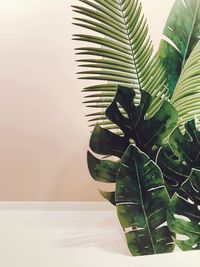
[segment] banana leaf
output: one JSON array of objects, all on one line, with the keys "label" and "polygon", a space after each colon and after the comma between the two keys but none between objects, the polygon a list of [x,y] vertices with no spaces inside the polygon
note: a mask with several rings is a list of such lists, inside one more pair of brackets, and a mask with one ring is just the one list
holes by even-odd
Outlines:
[{"label": "banana leaf", "polygon": [[115,197],[118,216],[125,233],[128,245],[131,252],[134,256],[173,252],[174,247],[174,243],[172,239],[172,234],[164,223],[166,223],[167,217],[167,211],[169,203],[169,196],[164,185],[164,180],[161,172],[158,166],[144,153],[135,146],[134,145],[130,145],[123,156],[121,162],[121,166],[116,181],[116,192]]},{"label": "banana leaf", "polygon": [[158,52],[158,56],[160,57],[162,66],[163,66],[166,72],[166,76],[168,84],[169,93],[172,96],[181,72],[185,64],[193,49],[200,39],[200,0],[176,0],[174,4],[170,13],[163,31],[163,38],[160,44]]}]

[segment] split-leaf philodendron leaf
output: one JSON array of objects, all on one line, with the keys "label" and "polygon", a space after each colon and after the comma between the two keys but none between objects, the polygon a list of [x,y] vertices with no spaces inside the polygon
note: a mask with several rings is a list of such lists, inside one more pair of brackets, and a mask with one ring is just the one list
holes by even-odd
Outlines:
[{"label": "split-leaf philodendron leaf", "polygon": [[[200,170],[193,169],[189,177],[186,182],[182,184],[182,189],[185,193],[185,197],[175,194],[171,200],[170,206],[168,214],[168,224],[171,231],[177,234],[177,238],[175,240],[176,244],[184,251],[189,250],[193,250],[200,249]],[[181,237],[184,236],[184,238]]]},{"label": "split-leaf philodendron leaf", "polygon": [[160,169],[148,156],[133,145],[130,145],[126,151],[122,158],[118,175],[116,181],[116,192],[115,197],[118,215],[120,222],[124,230],[129,248],[132,254],[136,256],[141,255],[148,255],[152,254],[172,252],[174,248],[174,243],[172,239],[172,235],[167,226],[162,224],[166,223],[167,217],[167,211],[169,203],[169,196],[164,185],[164,180]]},{"label": "split-leaf philodendron leaf", "polygon": [[[149,107],[151,104],[151,96],[147,93],[141,90],[141,97],[140,104],[136,105],[134,101],[135,97],[135,94],[132,88],[122,86],[118,86],[115,98],[109,107],[107,108],[106,113],[107,117],[121,129],[124,135],[120,136],[112,132],[97,125],[96,126],[92,134],[90,141],[90,148],[95,153],[104,156],[114,156],[119,159],[115,162],[103,159],[98,159],[88,151],[88,166],[91,175],[96,181],[107,182],[111,183],[115,182],[120,160],[127,148],[131,143],[135,143],[136,146],[144,152],[148,154],[152,159],[155,159],[158,150],[165,142],[165,140],[169,135],[177,123],[177,113],[173,107],[165,100],[162,105],[153,117],[147,119],[145,116]],[[104,197],[106,197],[113,204],[113,193],[109,194],[101,191]]]},{"label": "split-leaf philodendron leaf", "polygon": [[178,191],[184,181],[185,182],[187,180],[192,168],[200,169],[200,131],[197,131],[194,120],[185,123],[185,129],[186,131],[184,135],[177,127],[171,134],[169,138],[169,143],[171,151],[165,149],[161,149],[159,153],[157,158],[157,162],[160,167],[161,168],[170,193],[171,194]]},{"label": "split-leaf philodendron leaf", "polygon": [[103,155],[113,155],[120,158],[124,153],[129,144],[133,142],[144,152],[153,157],[160,146],[164,144],[166,139],[169,135],[176,125],[178,117],[176,111],[168,101],[164,101],[158,111],[150,118],[146,118],[147,111],[151,104],[151,96],[144,91],[141,91],[141,97],[140,104],[136,105],[134,101],[135,99],[135,93],[132,88],[122,86],[118,86],[118,88],[114,99],[109,107],[106,109],[106,117],[119,127],[124,135],[119,136],[108,130],[104,129],[97,125],[94,130],[91,138],[90,145],[91,149],[96,153]]},{"label": "split-leaf philodendron leaf", "polygon": [[169,91],[171,95],[173,94],[176,84],[179,78],[181,72],[185,64],[193,49],[200,39],[200,0],[176,0],[173,6],[167,21],[163,32],[164,38],[161,42],[158,52],[162,64],[166,72],[167,79]]}]

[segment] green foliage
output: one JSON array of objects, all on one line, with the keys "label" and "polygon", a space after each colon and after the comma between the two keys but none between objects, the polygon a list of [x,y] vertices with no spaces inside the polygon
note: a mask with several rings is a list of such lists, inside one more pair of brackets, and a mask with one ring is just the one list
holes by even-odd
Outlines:
[{"label": "green foliage", "polygon": [[130,145],[122,157],[121,164],[116,181],[116,192],[115,197],[119,219],[124,230],[129,248],[132,254],[136,256],[141,255],[148,255],[152,254],[172,252],[174,248],[174,243],[172,239],[172,235],[166,225],[162,225],[167,221],[167,211],[169,203],[169,197],[166,189],[164,185],[164,180],[161,172],[159,168],[148,156],[133,145]]},{"label": "green foliage", "polygon": [[[116,184],[116,188],[115,192],[108,192],[100,191],[103,197],[110,201],[117,208],[118,216],[124,230],[129,248],[133,255],[141,255],[172,252],[174,247],[173,239],[181,226],[181,221],[172,216],[173,206],[175,211],[177,201],[188,201],[188,196],[193,201],[193,193],[190,186],[190,191],[186,187],[188,178],[192,168],[200,168],[200,132],[196,129],[194,120],[185,124],[185,133],[183,134],[178,127],[172,131],[177,121],[177,113],[169,103],[164,101],[158,112],[151,118],[146,118],[146,113],[151,102],[150,97],[146,92],[141,91],[141,101],[139,105],[134,104],[134,91],[130,88],[119,86],[113,101],[106,111],[106,115],[122,130],[123,135],[120,136],[106,129],[102,128],[97,124],[92,134],[90,141],[90,147],[93,152],[103,156],[115,156],[117,159],[98,159],[88,151],[88,166],[92,177],[97,181]],[[195,246],[194,240],[198,240],[198,233],[194,233],[192,239],[187,246],[182,241],[176,240],[176,242],[181,248],[185,250]],[[169,197],[168,192],[171,196],[175,191],[176,193],[171,202],[171,218],[169,214],[168,224],[170,223],[170,231],[165,223],[169,202]],[[195,191],[196,197],[200,199],[199,191]],[[200,183],[200,176],[196,178],[196,182]],[[185,211],[182,204],[183,214]],[[153,160],[157,160],[157,165]]]},{"label": "green foliage", "polygon": [[[101,84],[85,88],[84,92],[88,93],[86,103],[88,107],[97,108],[97,112],[90,114],[92,124],[98,122],[108,129],[116,127],[105,116],[104,111],[111,103],[116,91],[116,84],[130,85],[135,90],[136,94],[136,102],[139,103],[139,91],[144,90],[153,96],[154,101],[149,111],[150,115],[154,113],[167,95],[167,90],[164,84],[165,80],[164,72],[157,57],[152,57],[153,47],[148,32],[148,28],[146,20],[143,15],[140,1],[136,0],[115,0],[111,1],[97,0],[92,1],[86,0],[78,0],[84,5],[74,6],[74,11],[80,15],[75,18],[75,25],[91,30],[92,34],[75,34],[74,39],[80,41],[86,42],[88,46],[76,48],[78,56],[84,56],[77,62],[81,62],[80,66],[88,69],[81,72],[81,79],[97,80],[104,81]],[[110,84],[105,84],[106,80]]]},{"label": "green foliage", "polygon": [[[148,32],[148,26],[142,12],[140,0],[115,0],[111,1],[97,0],[80,0],[81,6],[74,6],[74,10],[79,16],[75,18],[75,24],[93,32],[89,34],[75,34],[73,39],[86,42],[87,46],[75,49],[81,57],[79,61],[84,70],[80,74],[82,79],[97,80],[103,83],[85,88],[88,107],[97,108],[96,112],[88,115],[92,125],[96,125],[90,140],[90,147],[93,153],[101,155],[100,159],[88,151],[88,166],[91,175],[97,182],[112,183],[116,185],[116,190],[112,192],[99,191],[103,197],[116,206],[120,222],[124,230],[129,248],[133,255],[141,255],[172,252],[174,247],[174,241],[183,250],[200,249],[200,132],[198,128],[200,124],[197,120],[200,113],[199,105],[200,69],[200,0],[176,0],[167,21],[163,32],[164,38],[161,42],[157,53],[153,57],[153,47]],[[179,234],[188,236],[186,241],[179,238]],[[168,89],[170,93],[170,102],[168,98]]]},{"label": "green foliage", "polygon": [[[199,117],[200,111],[199,103],[200,99],[200,91],[199,93],[200,85],[200,42],[198,42],[187,61],[182,71],[177,84],[173,95],[171,101],[172,105],[175,107],[179,114],[179,124],[184,123],[193,118],[200,119]],[[200,124],[198,121],[197,125],[200,126]]]},{"label": "green foliage", "polygon": [[[160,146],[164,145],[165,141],[177,123],[177,114],[174,108],[166,101],[164,101],[158,111],[154,115],[153,117],[147,119],[145,116],[149,107],[151,104],[151,96],[147,93],[141,90],[141,101],[139,105],[136,105],[134,101],[135,97],[134,91],[130,88],[119,85],[116,95],[111,104],[106,111],[106,116],[121,129],[123,135],[121,136],[101,127],[97,124],[92,134],[90,141],[90,148],[95,153],[103,156],[107,155],[121,158],[128,147],[131,143],[135,143],[137,147],[149,155],[153,159],[155,159],[158,150]],[[119,164],[119,160],[114,163],[111,161],[100,160],[88,152],[88,166],[91,176],[97,181],[114,183],[116,179],[116,175]],[[101,194],[113,204],[113,194],[109,195],[102,191]]]},{"label": "green foliage", "polygon": [[[199,210],[200,202],[200,170],[193,169],[189,177],[186,181],[182,186],[182,189],[185,193],[185,197],[175,194],[171,200],[168,215],[168,225],[171,230],[175,233],[181,235],[180,237],[175,239],[176,244],[184,251],[189,250],[193,250],[200,249],[200,208]],[[186,238],[181,238],[182,235]]]},{"label": "green foliage", "polygon": [[[116,182],[116,178],[120,165],[120,161],[116,162],[109,160],[101,159],[101,160],[97,158],[92,154],[88,151],[87,157],[88,167],[90,174],[93,178],[95,181],[107,183],[114,183]],[[111,204],[115,205],[115,192],[107,192],[100,190],[101,195],[111,203]],[[100,128],[96,127],[96,131],[100,130]],[[104,131],[108,131],[109,130],[101,129]],[[104,143],[102,147],[103,148],[104,147]],[[104,137],[100,137],[103,138],[102,141]],[[102,150],[104,153],[103,149]]]},{"label": "green foliage", "polygon": [[108,160],[100,160],[96,158],[89,152],[88,153],[88,157],[87,157],[90,168],[89,168],[91,176],[95,179],[94,180],[101,182],[110,183],[115,182],[116,180],[115,178],[118,172],[118,171],[120,164],[117,162],[112,162]]},{"label": "green foliage", "polygon": [[[151,104],[151,96],[147,93],[143,91],[141,93],[141,101],[139,105],[134,104],[135,92],[130,88],[119,85],[114,99],[110,106],[107,108],[106,113],[107,117],[120,128],[123,134],[121,137],[119,135],[101,127],[97,124],[90,138],[90,148],[95,153],[104,156],[108,155],[117,157],[118,161],[116,162],[103,159],[98,159],[88,151],[88,166],[91,175],[95,180],[103,182],[108,182],[112,183],[116,181],[116,175],[118,171],[119,163],[119,160],[124,154],[129,145],[134,142],[141,150],[148,154],[151,158],[155,159],[158,150],[161,145],[164,145],[165,141],[175,126],[177,121],[177,114],[174,108],[165,100],[162,105],[153,117],[147,119],[145,116],[149,107]],[[113,204],[113,195],[106,192],[100,191],[101,194]]]},{"label": "green foliage", "polygon": [[91,138],[90,145],[91,149],[96,153],[103,155],[113,155],[120,158],[124,153],[129,144],[133,142],[144,152],[153,157],[156,153],[159,147],[164,144],[165,140],[169,135],[176,125],[177,121],[177,111],[171,106],[169,102],[164,101],[158,111],[150,118],[146,118],[147,111],[151,104],[151,96],[144,91],[141,91],[141,100],[139,105],[134,104],[135,94],[132,88],[121,86],[119,84],[116,95],[111,104],[106,111],[106,116],[122,130],[123,135],[119,136],[112,132],[97,125],[94,130]]},{"label": "green foliage", "polygon": [[157,162],[162,170],[169,191],[171,196],[174,192],[178,192],[182,184],[187,180],[192,168],[200,169],[200,131],[197,131],[194,120],[185,123],[185,128],[186,132],[183,134],[178,127],[172,132],[169,138],[169,142],[170,150],[169,147],[161,149],[157,158]]},{"label": "green foliage", "polygon": [[166,77],[170,94],[172,96],[178,80],[182,70],[193,49],[200,39],[200,0],[176,0],[173,6],[163,31],[164,38],[161,42],[159,47],[158,54],[161,60],[162,65],[166,72]]}]

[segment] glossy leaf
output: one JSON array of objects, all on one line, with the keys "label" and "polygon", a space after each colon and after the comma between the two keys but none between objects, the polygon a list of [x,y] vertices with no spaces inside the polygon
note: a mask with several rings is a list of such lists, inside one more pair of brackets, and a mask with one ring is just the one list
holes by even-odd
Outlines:
[{"label": "glossy leaf", "polygon": [[[118,140],[123,140],[123,144],[127,144],[129,142],[133,142],[143,151],[149,155],[153,155],[157,150],[164,142],[176,125],[177,121],[177,113],[175,109],[171,106],[169,102],[164,101],[162,105],[156,113],[152,117],[147,119],[146,116],[148,110],[151,104],[151,97],[146,91],[141,91],[141,98],[139,106],[135,104],[135,95],[134,91],[130,89],[123,86],[119,86],[115,97],[113,101],[106,111],[106,115],[108,119],[118,126],[123,132],[123,136]],[[118,145],[122,142],[118,141]]]},{"label": "glossy leaf", "polygon": [[170,148],[172,149],[161,149],[158,155],[157,160],[158,164],[162,170],[165,180],[167,184],[168,191],[172,194],[179,191],[183,183],[187,180],[192,168],[200,169],[200,132],[196,128],[194,120],[193,120],[186,123],[185,126],[186,131],[184,135],[179,128],[175,129],[170,136],[169,140]]},{"label": "glossy leaf", "polygon": [[89,152],[88,153],[88,157],[87,157],[89,168],[90,173],[91,175],[94,179],[95,180],[100,182],[111,183],[116,181],[116,176],[118,172],[119,166],[120,166],[118,162],[114,162],[107,160],[100,160],[95,157]]},{"label": "glossy leaf", "polygon": [[[98,123],[93,131],[90,140],[90,147],[93,152],[102,156],[114,156],[118,159],[115,161],[102,159],[98,159],[89,152],[88,153],[88,167],[93,178],[98,181],[112,183],[116,181],[117,171],[118,173],[119,161],[130,144],[134,142],[141,150],[147,153],[154,159],[157,153],[159,147],[165,143],[165,140],[175,126],[177,121],[177,114],[173,107],[165,100],[159,110],[151,118],[147,119],[146,114],[151,103],[151,96],[142,90],[140,104],[136,105],[134,101],[135,99],[135,94],[131,87],[118,86],[118,89],[111,105],[107,108],[106,113],[107,118],[120,128],[123,134],[121,136],[107,129],[102,128]],[[113,197],[105,193],[102,195],[113,202]]]},{"label": "glossy leaf", "polygon": [[177,194],[174,195],[171,201],[169,210],[168,215],[168,224],[170,228],[174,233],[185,236],[184,239],[177,236],[176,243],[183,251],[189,250],[193,250],[200,249],[200,208],[199,210],[200,202],[200,170],[193,169],[189,177],[186,182],[182,185],[182,189],[186,194],[185,198],[181,196],[181,197]]},{"label": "glossy leaf", "polygon": [[106,113],[107,118],[120,128],[124,135],[120,136],[106,129],[104,129],[97,124],[92,134],[90,141],[90,147],[95,153],[103,155],[112,155],[121,158],[124,152],[131,142],[134,142],[141,150],[150,155],[155,155],[158,148],[164,143],[167,136],[169,135],[176,125],[177,121],[177,113],[173,107],[165,100],[162,105],[152,118],[147,119],[146,116],[148,109],[151,104],[151,96],[147,93],[143,91],[141,93],[141,100],[139,105],[134,104],[135,94],[131,87],[118,86],[118,89],[111,105],[107,108]]},{"label": "glossy leaf", "polygon": [[163,39],[160,44],[158,52],[160,58],[163,66],[166,72],[168,87],[172,96],[181,72],[185,64],[193,49],[200,39],[200,0],[176,0],[173,6],[166,23],[163,33]]},{"label": "glossy leaf", "polygon": [[110,155],[115,156],[121,158],[129,144],[129,140],[126,139],[121,136],[119,136],[112,132],[108,130],[101,127],[97,124],[93,131],[93,132],[90,139],[90,147],[92,151],[98,154],[103,155]]},{"label": "glossy leaf", "polygon": [[167,226],[162,225],[166,223],[167,215],[167,211],[169,203],[169,197],[166,189],[164,185],[164,180],[161,172],[158,166],[145,154],[133,145],[130,145],[122,158],[120,167],[116,182],[116,192],[115,197],[118,215],[120,222],[125,232],[128,245],[132,254],[136,256],[172,252],[174,248],[174,243],[172,240],[172,236]]}]

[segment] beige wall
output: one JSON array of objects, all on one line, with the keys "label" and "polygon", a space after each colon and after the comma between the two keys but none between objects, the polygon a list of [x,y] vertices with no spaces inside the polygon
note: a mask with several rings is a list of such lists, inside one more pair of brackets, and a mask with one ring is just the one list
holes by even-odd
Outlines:
[{"label": "beige wall", "polygon": [[[0,0],[0,139],[0,201],[97,201],[102,200],[97,190],[100,185],[92,181],[87,171],[86,158],[86,152],[88,147],[89,131],[85,115],[87,111],[82,104],[83,96],[80,92],[83,87],[90,83],[78,80],[75,74],[77,70],[73,49],[76,43],[71,40],[71,34],[77,30],[71,25],[72,17],[71,4],[76,4],[78,0]],[[143,0],[144,10],[149,19],[150,29],[155,45],[157,45],[161,35],[162,27],[173,1],[159,0]]]}]

